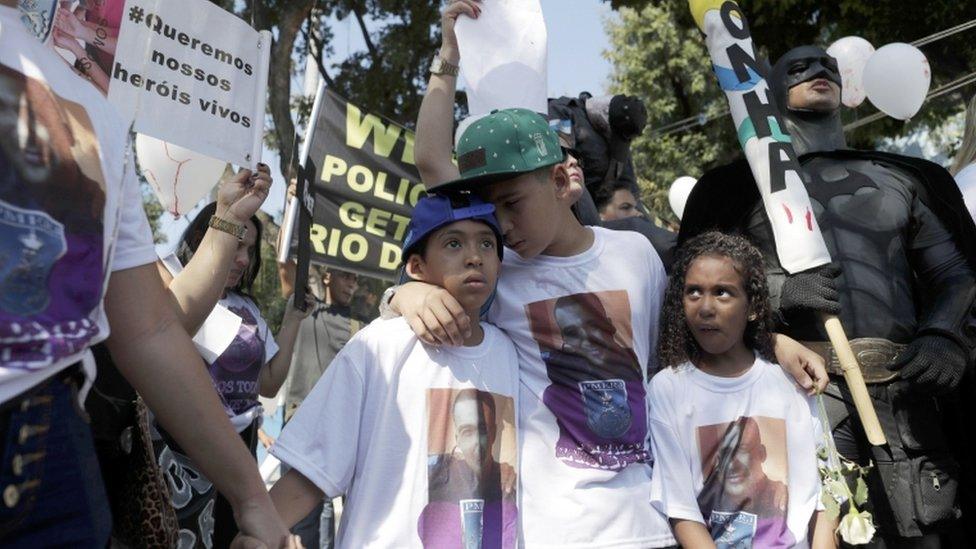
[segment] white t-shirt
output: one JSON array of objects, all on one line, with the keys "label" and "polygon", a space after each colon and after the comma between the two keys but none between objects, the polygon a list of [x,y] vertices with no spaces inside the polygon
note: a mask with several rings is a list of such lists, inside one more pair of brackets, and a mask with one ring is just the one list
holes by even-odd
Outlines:
[{"label": "white t-shirt", "polygon": [[648,503],[652,466],[647,419],[646,382],[654,367],[659,314],[666,280],[663,264],[645,237],[637,233],[593,227],[594,243],[587,251],[572,257],[540,256],[527,260],[507,249],[496,297],[488,319],[507,333],[518,348],[520,376],[521,489],[522,533],[526,547],[656,547],[674,544],[666,519]]},{"label": "white t-shirt", "polygon": [[516,547],[518,526],[517,489],[518,454],[516,416],[518,386],[517,355],[512,343],[500,330],[483,323],[484,341],[475,347],[432,348],[420,343],[404,319],[376,320],[349,340],[285,427],[270,452],[316,484],[328,497],[347,496],[337,536],[337,547],[422,547],[445,548],[482,547]]},{"label": "white t-shirt", "polygon": [[705,523],[719,547],[806,547],[809,521],[820,505],[821,482],[818,470],[817,450],[823,438],[814,399],[805,395],[779,366],[758,358],[752,367],[740,377],[728,378],[706,374],[689,363],[659,372],[650,382],[651,428],[654,452],[657,459],[652,486],[652,503],[671,518],[690,520]]},{"label": "white t-shirt", "polygon": [[229,346],[212,362],[208,362],[207,366],[217,392],[220,397],[229,416],[237,429],[241,431],[249,426],[260,411],[258,399],[258,382],[261,368],[270,361],[278,351],[278,346],[257,306],[251,299],[234,292],[229,292],[218,303],[240,317],[242,321],[237,334]]},{"label": "white t-shirt", "polygon": [[[102,304],[110,273],[154,262],[156,257],[131,157],[126,159],[127,132],[114,109],[94,86],[75,74],[55,52],[26,31],[17,9],[0,6],[0,257],[6,258],[0,262],[0,402],[9,400],[62,369],[86,357],[90,346],[108,337],[109,329]],[[88,376],[94,376],[93,360],[85,360]]]},{"label": "white t-shirt", "polygon": [[972,217],[976,220],[976,163],[971,163],[958,172],[954,178],[963,196],[966,207]]}]

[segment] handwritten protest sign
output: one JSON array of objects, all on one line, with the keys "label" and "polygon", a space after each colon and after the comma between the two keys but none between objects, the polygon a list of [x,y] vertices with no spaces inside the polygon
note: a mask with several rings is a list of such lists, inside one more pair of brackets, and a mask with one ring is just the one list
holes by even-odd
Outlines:
[{"label": "handwritten protest sign", "polygon": [[[310,181],[315,194],[313,222],[308,234],[312,263],[323,264],[375,278],[394,280],[401,260],[401,244],[414,206],[425,193],[414,162],[414,134],[403,127],[363,111],[332,91],[320,88],[313,110],[312,121],[303,153],[317,169]],[[287,220],[283,227],[301,237],[301,232],[291,230],[296,224]],[[290,210],[294,210],[298,201],[293,201]]]},{"label": "handwritten protest sign", "polygon": [[135,130],[194,151],[239,165],[254,166],[261,154],[268,68],[270,59],[271,34],[267,31],[257,32],[242,20],[205,0],[127,0],[113,67],[109,98],[126,119],[135,119]]}]

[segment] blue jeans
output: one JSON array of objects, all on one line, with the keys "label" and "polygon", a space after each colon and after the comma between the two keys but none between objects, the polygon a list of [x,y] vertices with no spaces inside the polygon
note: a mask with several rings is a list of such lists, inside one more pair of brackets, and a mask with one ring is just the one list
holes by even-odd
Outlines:
[{"label": "blue jeans", "polygon": [[0,417],[0,491],[0,538],[4,547],[23,547],[30,548],[60,546],[101,548],[106,546],[111,532],[111,516],[87,417],[78,405],[78,383],[70,372],[78,371],[73,367],[4,404]]}]

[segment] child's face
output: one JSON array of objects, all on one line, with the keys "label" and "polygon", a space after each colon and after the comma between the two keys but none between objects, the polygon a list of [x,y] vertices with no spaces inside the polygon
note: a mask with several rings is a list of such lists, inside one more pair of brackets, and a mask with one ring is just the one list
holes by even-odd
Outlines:
[{"label": "child's face", "polygon": [[684,312],[688,327],[704,353],[715,356],[741,351],[746,347],[743,338],[750,312],[748,298],[742,277],[736,270],[734,262],[726,257],[702,256],[693,260],[686,273],[683,297]]},{"label": "child's face", "polygon": [[[541,254],[553,243],[560,229],[559,224],[561,203],[558,183],[551,181],[540,181],[534,173],[527,173],[506,181],[491,184],[484,194],[484,198],[495,206],[498,220],[507,246],[524,258],[532,258]],[[565,168],[560,168],[561,172],[565,172]]]},{"label": "child's face", "polygon": [[412,277],[445,288],[468,312],[479,311],[494,289],[500,265],[497,249],[497,238],[491,228],[485,223],[469,220],[462,220],[450,224],[432,233],[428,240],[424,256],[413,254],[408,261],[408,272]]}]

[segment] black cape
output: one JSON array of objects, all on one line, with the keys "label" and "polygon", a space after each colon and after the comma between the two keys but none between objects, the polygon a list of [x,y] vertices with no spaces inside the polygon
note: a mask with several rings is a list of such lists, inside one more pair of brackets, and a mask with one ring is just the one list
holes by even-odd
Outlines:
[{"label": "black cape", "polygon": [[[728,232],[739,232],[761,197],[746,159],[739,159],[729,164],[712,169],[699,179],[688,199],[678,237],[678,246],[693,237],[709,230]],[[965,205],[960,191],[950,173],[939,165],[927,160],[878,151],[839,150],[811,153],[800,157],[800,165],[811,158],[834,158],[848,160],[869,160],[896,167],[914,175],[925,191],[920,196],[923,202],[946,226],[972,269],[976,272],[976,226]]]}]

